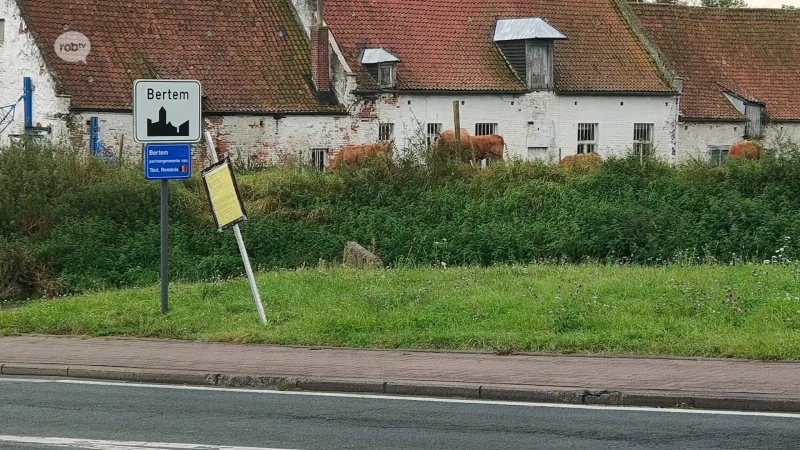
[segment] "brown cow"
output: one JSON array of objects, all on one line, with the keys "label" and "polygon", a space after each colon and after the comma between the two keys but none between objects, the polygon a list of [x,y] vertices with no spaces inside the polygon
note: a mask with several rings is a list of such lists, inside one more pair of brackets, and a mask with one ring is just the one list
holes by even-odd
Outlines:
[{"label": "brown cow", "polygon": [[745,141],[738,142],[732,145],[729,150],[728,156],[734,158],[760,159],[763,154],[763,147],[758,143],[754,141],[744,140]]},{"label": "brown cow", "polygon": [[503,160],[503,154],[505,147],[505,143],[503,137],[497,134],[492,134],[488,135],[473,136],[471,141],[475,151],[476,159],[478,160],[482,160],[490,156],[499,160]]},{"label": "brown cow", "polygon": [[[473,138],[466,129],[460,127],[460,156],[463,162],[468,162],[471,157],[472,145],[472,140]],[[439,148],[443,145],[448,145],[452,150],[455,145],[455,129],[449,129],[440,133],[436,138],[433,144],[434,147]]]},{"label": "brown cow", "polygon": [[377,143],[358,145],[347,145],[341,148],[329,165],[327,170],[334,171],[342,164],[356,167],[362,164],[368,159],[375,156],[382,157],[386,157],[390,156],[391,150],[391,143],[382,141]]}]

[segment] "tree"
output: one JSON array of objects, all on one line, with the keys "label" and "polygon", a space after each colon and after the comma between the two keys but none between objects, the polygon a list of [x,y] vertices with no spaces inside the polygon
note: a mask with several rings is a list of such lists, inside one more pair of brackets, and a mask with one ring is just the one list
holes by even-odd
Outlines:
[{"label": "tree", "polygon": [[744,8],[748,6],[745,0],[629,0],[630,2],[639,3],[653,3],[668,4],[688,6],[690,5],[717,8]]},{"label": "tree", "polygon": [[700,0],[700,6],[708,7],[723,8],[743,8],[747,7],[747,3],[743,0]]}]

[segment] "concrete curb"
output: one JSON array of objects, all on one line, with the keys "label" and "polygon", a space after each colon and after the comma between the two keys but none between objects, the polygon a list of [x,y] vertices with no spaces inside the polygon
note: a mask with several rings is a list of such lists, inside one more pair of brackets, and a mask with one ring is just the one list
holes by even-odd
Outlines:
[{"label": "concrete curb", "polygon": [[53,365],[42,364],[0,363],[0,375],[75,378],[102,380],[258,389],[364,393],[405,396],[420,396],[584,405],[626,406],[800,413],[800,397],[788,398],[780,395],[674,391],[589,389],[562,387],[395,380],[342,379],[321,377],[306,377],[219,373],[200,371],[146,370],[131,368]]}]

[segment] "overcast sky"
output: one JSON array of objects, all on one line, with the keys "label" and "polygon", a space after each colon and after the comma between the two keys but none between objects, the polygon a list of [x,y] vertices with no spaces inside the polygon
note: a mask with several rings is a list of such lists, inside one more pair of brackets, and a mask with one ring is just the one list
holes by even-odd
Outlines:
[{"label": "overcast sky", "polygon": [[784,4],[789,5],[796,6],[800,7],[800,0],[746,0],[747,4],[751,7],[759,7],[776,8],[780,8]]}]

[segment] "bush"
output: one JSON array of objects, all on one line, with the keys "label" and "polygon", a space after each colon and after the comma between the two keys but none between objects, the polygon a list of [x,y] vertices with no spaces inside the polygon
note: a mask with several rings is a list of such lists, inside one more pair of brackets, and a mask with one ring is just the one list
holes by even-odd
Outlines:
[{"label": "bush", "polygon": [[[588,170],[566,170],[556,164],[509,161],[481,170],[469,165],[405,153],[388,164],[370,164],[360,169],[346,169],[337,174],[318,173],[303,167],[274,167],[237,173],[249,218],[242,228],[253,265],[261,270],[297,267],[339,261],[346,240],[373,246],[382,259],[389,264],[493,264],[554,260],[579,263],[587,260],[647,264],[772,259],[780,248],[782,259],[797,259],[799,249],[787,236],[797,236],[800,229],[800,158],[797,151],[785,151],[776,156],[774,151],[758,161],[734,160],[719,168],[693,161],[676,167],[652,158],[610,157]],[[32,144],[0,149],[0,297],[74,292],[155,282],[158,278],[159,244],[159,183],[143,179],[141,165],[116,166],[60,148]],[[198,172],[191,179],[170,182],[170,271],[172,279],[201,280],[240,276],[243,271],[232,232],[220,233],[215,230]]]}]

